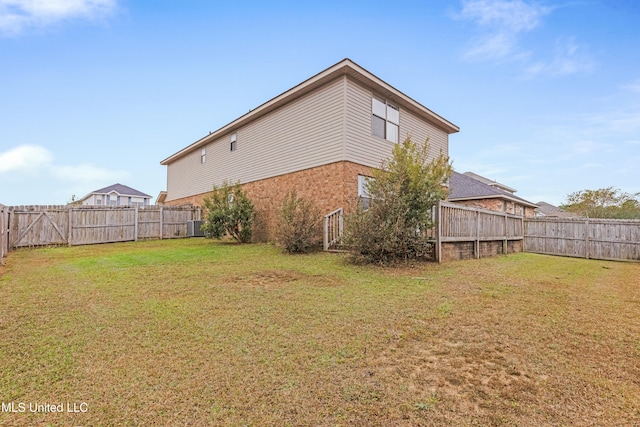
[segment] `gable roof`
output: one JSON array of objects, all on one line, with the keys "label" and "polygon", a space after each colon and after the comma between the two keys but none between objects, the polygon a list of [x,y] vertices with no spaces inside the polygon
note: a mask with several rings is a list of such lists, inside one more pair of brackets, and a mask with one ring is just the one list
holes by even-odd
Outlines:
[{"label": "gable roof", "polygon": [[202,138],[160,162],[163,165],[167,165],[189,153],[226,134],[232,132],[242,126],[263,116],[337,78],[346,75],[366,86],[374,89],[380,95],[408,110],[440,129],[449,134],[459,132],[459,127],[440,116],[374,75],[346,57],[341,61],[266,102],[235,120]]},{"label": "gable roof", "polygon": [[575,218],[580,216],[570,212],[565,211],[558,207],[543,201],[537,203],[539,208],[538,212],[543,216],[563,218]]},{"label": "gable roof", "polygon": [[494,186],[489,185],[466,174],[454,172],[449,181],[449,201],[463,200],[482,199],[499,198],[516,202],[531,207],[538,206],[533,203],[514,195],[510,192]]},{"label": "gable roof", "polygon": [[494,180],[491,180],[475,173],[471,172],[465,172],[464,175],[468,176],[486,184],[491,186],[496,187],[511,193],[515,193],[517,190],[504,184],[502,184]]},{"label": "gable roof", "polygon": [[153,196],[141,192],[125,185],[117,183],[107,187],[93,191],[83,198],[82,200],[86,199],[89,195],[94,194],[109,194],[107,193],[115,192],[121,195],[134,196],[150,198]]}]

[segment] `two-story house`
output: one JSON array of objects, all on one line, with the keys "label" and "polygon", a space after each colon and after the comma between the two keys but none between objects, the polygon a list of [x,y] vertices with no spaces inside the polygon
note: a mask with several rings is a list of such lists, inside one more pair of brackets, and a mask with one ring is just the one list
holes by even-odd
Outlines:
[{"label": "two-story house", "polygon": [[390,155],[393,145],[410,135],[415,142],[429,141],[430,151],[435,158],[441,152],[448,156],[449,135],[459,131],[458,127],[350,60],[345,59],[248,112],[247,113],[163,160],[161,164],[167,166],[167,191],[161,195],[162,202],[169,205],[188,204],[200,205],[215,185],[220,186],[223,182],[240,183],[265,219],[267,238],[271,236],[277,213],[284,195],[291,189],[296,189],[298,195],[314,201],[323,214],[352,204],[362,192],[364,179]]},{"label": "two-story house", "polygon": [[99,206],[119,206],[144,207],[149,206],[150,202],[151,196],[142,192],[125,185],[117,183],[104,188],[92,191],[78,201],[84,206],[88,205]]}]

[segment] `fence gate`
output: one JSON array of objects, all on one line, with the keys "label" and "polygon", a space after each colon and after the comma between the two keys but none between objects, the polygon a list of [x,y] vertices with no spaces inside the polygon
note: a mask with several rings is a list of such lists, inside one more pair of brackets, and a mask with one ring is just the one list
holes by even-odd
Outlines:
[{"label": "fence gate", "polygon": [[23,247],[47,245],[59,245],[68,243],[69,235],[68,236],[70,214],[69,210],[53,209],[45,209],[37,211],[14,211],[12,225],[10,243],[10,247]]}]

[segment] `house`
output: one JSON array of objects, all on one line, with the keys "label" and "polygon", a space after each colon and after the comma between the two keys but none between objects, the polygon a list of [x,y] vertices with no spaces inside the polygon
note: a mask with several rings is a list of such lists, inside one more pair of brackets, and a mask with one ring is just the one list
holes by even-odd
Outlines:
[{"label": "house", "polygon": [[106,206],[121,206],[144,207],[149,206],[150,202],[151,196],[134,189],[125,185],[119,183],[100,189],[96,190],[88,194],[78,201],[83,205]]},{"label": "house", "polygon": [[516,190],[503,184],[488,179],[479,175],[469,172],[462,174],[455,171],[449,181],[449,194],[448,201],[463,204],[468,206],[475,207],[529,217],[534,217],[537,205],[533,203],[514,195]]},{"label": "house", "polygon": [[459,131],[458,127],[350,60],[344,59],[161,161],[167,168],[167,190],[158,197],[167,205],[187,204],[202,205],[204,197],[217,185],[240,182],[266,222],[262,238],[270,239],[283,195],[294,188],[298,195],[314,202],[323,215],[340,208],[348,208],[363,192],[365,179],[390,155],[394,145],[409,135],[417,142],[429,141],[430,155],[448,154],[449,135]]},{"label": "house", "polygon": [[567,218],[578,218],[579,215],[569,212],[565,211],[558,207],[543,201],[537,203],[538,207],[535,216],[538,217],[544,217]]}]

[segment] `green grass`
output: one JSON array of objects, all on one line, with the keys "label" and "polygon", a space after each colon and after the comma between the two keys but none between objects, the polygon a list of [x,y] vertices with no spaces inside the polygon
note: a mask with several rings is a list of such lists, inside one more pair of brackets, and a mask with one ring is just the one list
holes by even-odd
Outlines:
[{"label": "green grass", "polygon": [[[428,425],[637,425],[640,413],[640,265],[521,254],[478,260],[387,269],[346,264],[340,254],[284,255],[273,245],[239,245],[195,239],[15,251],[11,253],[0,279],[0,402],[27,403],[27,413],[0,412],[0,425]],[[87,403],[87,413],[29,413],[28,403],[64,403]]]}]

